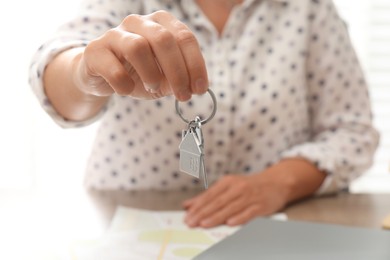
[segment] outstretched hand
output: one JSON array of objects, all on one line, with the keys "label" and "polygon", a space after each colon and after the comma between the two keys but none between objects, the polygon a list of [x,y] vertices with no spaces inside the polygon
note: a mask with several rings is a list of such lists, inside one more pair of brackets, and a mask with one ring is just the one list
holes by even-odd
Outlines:
[{"label": "outstretched hand", "polygon": [[197,41],[194,35],[186,25],[166,11],[159,11],[149,15],[128,15],[119,26],[108,31],[99,38],[92,41],[87,45],[82,55],[75,59],[73,70],[74,80],[79,89],[85,93],[97,96],[108,96],[114,93],[131,96],[136,98],[151,99],[174,94],[178,100],[183,101],[190,99],[192,94],[202,94],[206,92],[208,87],[208,78],[205,63]]}]

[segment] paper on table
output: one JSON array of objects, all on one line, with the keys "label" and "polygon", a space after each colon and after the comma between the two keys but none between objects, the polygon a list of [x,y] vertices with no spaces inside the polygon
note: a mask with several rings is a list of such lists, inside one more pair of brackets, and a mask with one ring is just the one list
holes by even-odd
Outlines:
[{"label": "paper on table", "polygon": [[[215,243],[237,231],[239,227],[220,226],[213,229],[189,228],[184,222],[185,211],[153,211],[119,207],[116,212],[107,233],[99,240],[88,244],[79,244],[73,247],[73,251],[74,259],[83,260],[98,260],[102,259],[119,260],[125,259],[144,260],[152,259],[177,260],[191,259],[198,254],[208,248]],[[271,218],[282,220],[287,220],[286,215],[281,213],[271,216]]]}]

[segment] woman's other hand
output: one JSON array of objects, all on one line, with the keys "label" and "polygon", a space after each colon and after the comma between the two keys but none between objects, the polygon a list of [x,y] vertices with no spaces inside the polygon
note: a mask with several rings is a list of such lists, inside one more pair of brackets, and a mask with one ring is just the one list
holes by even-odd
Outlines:
[{"label": "woman's other hand", "polygon": [[269,215],[283,208],[287,202],[285,192],[279,183],[272,182],[272,180],[268,180],[260,175],[251,175],[247,176],[239,175],[230,175],[223,178],[208,190],[196,197],[184,202],[184,206],[187,210],[187,215],[185,221],[190,227],[202,227],[207,228],[225,224],[232,226],[244,224],[255,217]]},{"label": "woman's other hand", "polygon": [[209,189],[195,197],[184,202],[183,207],[188,211],[184,222],[191,227],[200,227],[209,228],[224,224],[232,226],[244,224],[256,217],[270,215],[279,211],[286,207],[292,201],[312,195],[321,185],[324,180],[326,175],[318,169],[311,163],[301,158],[292,158],[283,160],[259,174],[243,175],[229,175],[224,177],[219,180]]}]

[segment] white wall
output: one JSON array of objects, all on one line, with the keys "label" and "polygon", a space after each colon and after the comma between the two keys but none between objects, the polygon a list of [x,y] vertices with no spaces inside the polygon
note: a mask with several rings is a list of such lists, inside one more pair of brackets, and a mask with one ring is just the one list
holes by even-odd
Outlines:
[{"label": "white wall", "polygon": [[[0,71],[1,87],[0,118],[1,122],[0,131],[0,189],[9,188],[26,188],[36,184],[38,180],[45,180],[43,185],[55,185],[63,183],[70,183],[82,175],[92,133],[92,129],[72,130],[66,131],[56,126],[40,108],[28,85],[28,66],[33,53],[46,38],[64,21],[74,14],[79,4],[79,0],[37,0],[31,1],[24,0],[20,1],[1,1],[0,6],[0,31],[1,35],[0,46]],[[80,146],[75,150],[72,146],[81,142],[86,144]]]}]

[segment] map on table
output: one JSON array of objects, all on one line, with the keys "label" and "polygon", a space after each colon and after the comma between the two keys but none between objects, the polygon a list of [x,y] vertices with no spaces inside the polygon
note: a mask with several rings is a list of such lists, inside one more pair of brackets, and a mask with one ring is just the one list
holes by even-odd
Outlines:
[{"label": "map on table", "polygon": [[[178,260],[191,259],[215,243],[237,231],[239,227],[220,226],[215,228],[207,229],[187,227],[184,221],[185,211],[153,211],[119,207],[117,209],[113,219],[106,233],[99,239],[95,241],[80,241],[72,246],[72,260],[98,260],[102,259],[119,260],[147,260],[151,259],[156,260]],[[286,220],[286,214],[276,214],[271,217],[275,219]]]}]

